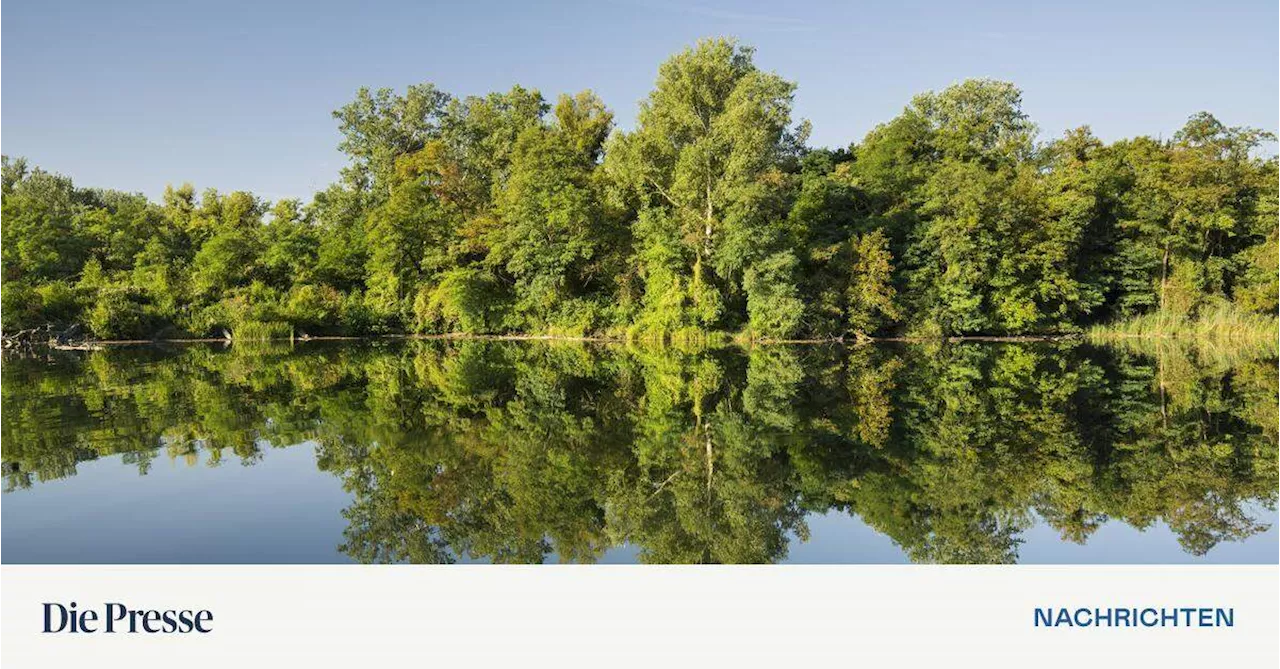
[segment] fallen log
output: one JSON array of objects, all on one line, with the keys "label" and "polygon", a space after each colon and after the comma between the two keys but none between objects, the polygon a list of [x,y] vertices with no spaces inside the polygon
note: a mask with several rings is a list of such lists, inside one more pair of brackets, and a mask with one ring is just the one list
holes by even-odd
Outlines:
[{"label": "fallen log", "polygon": [[20,330],[11,334],[6,333],[3,338],[3,344],[5,348],[9,348],[26,345],[32,345],[47,340],[52,330],[52,324],[38,327]]},{"label": "fallen log", "polygon": [[4,349],[27,348],[44,345],[61,350],[99,350],[95,345],[91,344],[87,331],[79,324],[74,324],[64,330],[56,330],[52,323],[37,327],[25,329],[12,333],[5,333],[2,338],[2,344]]},{"label": "fallen log", "polygon": [[59,343],[55,342],[50,344],[51,348],[58,350],[94,351],[103,350],[103,346],[89,342],[67,343]]}]

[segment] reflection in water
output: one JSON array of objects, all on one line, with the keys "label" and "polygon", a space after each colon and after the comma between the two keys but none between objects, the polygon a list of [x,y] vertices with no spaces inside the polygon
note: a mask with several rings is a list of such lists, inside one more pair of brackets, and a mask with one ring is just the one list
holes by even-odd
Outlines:
[{"label": "reflection in water", "polygon": [[319,468],[337,475],[351,496],[342,551],[360,562],[446,562],[461,558],[507,562],[594,561],[609,548],[631,543],[645,562],[774,562],[786,558],[790,538],[807,536],[806,515],[831,512],[855,514],[920,562],[996,563],[1017,561],[1021,537],[1036,521],[1050,524],[1066,541],[1082,543],[1112,518],[1141,529],[1166,522],[1186,552],[1197,555],[1267,529],[1255,516],[1260,504],[1274,511],[1277,492],[1277,379],[1275,359],[1227,360],[1185,350],[1137,351],[1069,343],[888,346],[772,346],[694,351],[560,343],[384,341],[360,343],[313,342],[293,348],[136,347],[6,358],[3,370],[3,462],[6,493],[75,475],[77,463],[119,453],[144,475],[157,456],[214,464],[233,458],[251,465],[269,448],[315,441]]}]

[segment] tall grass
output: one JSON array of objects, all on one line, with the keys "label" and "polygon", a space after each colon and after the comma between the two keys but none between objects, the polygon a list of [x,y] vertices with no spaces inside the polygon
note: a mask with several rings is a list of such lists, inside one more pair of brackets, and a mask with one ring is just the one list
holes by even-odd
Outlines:
[{"label": "tall grass", "polygon": [[708,347],[722,346],[731,342],[732,338],[728,333],[717,331],[709,331],[691,327],[672,329],[636,324],[627,329],[624,337],[626,342],[633,343],[668,345],[683,349],[698,349]]},{"label": "tall grass", "polygon": [[1092,327],[1088,334],[1090,339],[1110,343],[1121,341],[1132,344],[1139,344],[1133,340],[1146,340],[1142,346],[1168,344],[1189,345],[1199,350],[1201,354],[1216,357],[1275,357],[1280,350],[1280,322],[1277,317],[1245,311],[1226,302],[1203,309],[1194,317],[1157,313],[1146,314],[1116,323]]},{"label": "tall grass", "polygon": [[235,341],[261,341],[287,339],[291,339],[293,335],[293,329],[291,324],[284,322],[256,321],[245,321],[235,328],[232,334]]}]

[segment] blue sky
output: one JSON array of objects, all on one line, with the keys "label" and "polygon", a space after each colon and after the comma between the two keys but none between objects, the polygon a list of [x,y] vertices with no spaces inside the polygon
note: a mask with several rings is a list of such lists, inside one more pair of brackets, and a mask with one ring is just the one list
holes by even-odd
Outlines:
[{"label": "blue sky", "polygon": [[913,94],[979,75],[1011,80],[1023,88],[1025,107],[1047,138],[1084,123],[1108,140],[1138,134],[1171,135],[1193,111],[1210,110],[1228,124],[1277,129],[1277,3],[1273,0],[1205,2],[940,2],[673,2],[642,0],[535,2],[239,2],[101,2],[28,0],[3,6],[0,145],[5,153],[75,177],[77,183],[143,192],[155,198],[168,182],[254,191],[265,198],[305,197],[334,180],[343,160],[331,111],[347,102],[360,85],[396,87],[427,80],[457,95],[480,94],[519,83],[549,96],[592,87],[614,110],[620,126],[628,128],[663,59],[702,36],[731,35],[757,47],[758,64],[798,83],[795,115],[813,121],[815,145],[844,146],[899,112]]}]

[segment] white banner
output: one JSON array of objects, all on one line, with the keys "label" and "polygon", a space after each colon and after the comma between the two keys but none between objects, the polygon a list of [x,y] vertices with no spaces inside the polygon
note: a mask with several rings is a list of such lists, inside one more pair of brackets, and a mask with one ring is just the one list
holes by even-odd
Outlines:
[{"label": "white banner", "polygon": [[[981,659],[983,666],[1096,668],[1108,666],[1211,667],[1279,667],[1280,571],[1276,566],[1083,566],[1079,567],[777,566],[742,567],[572,566],[3,566],[2,660],[5,667],[244,667],[289,662],[289,666],[376,667],[380,664],[503,663],[507,666],[589,667],[648,662],[654,667],[683,666],[852,666],[867,660],[874,666],[955,666],[959,658]],[[202,613],[202,633],[183,625]]]}]

